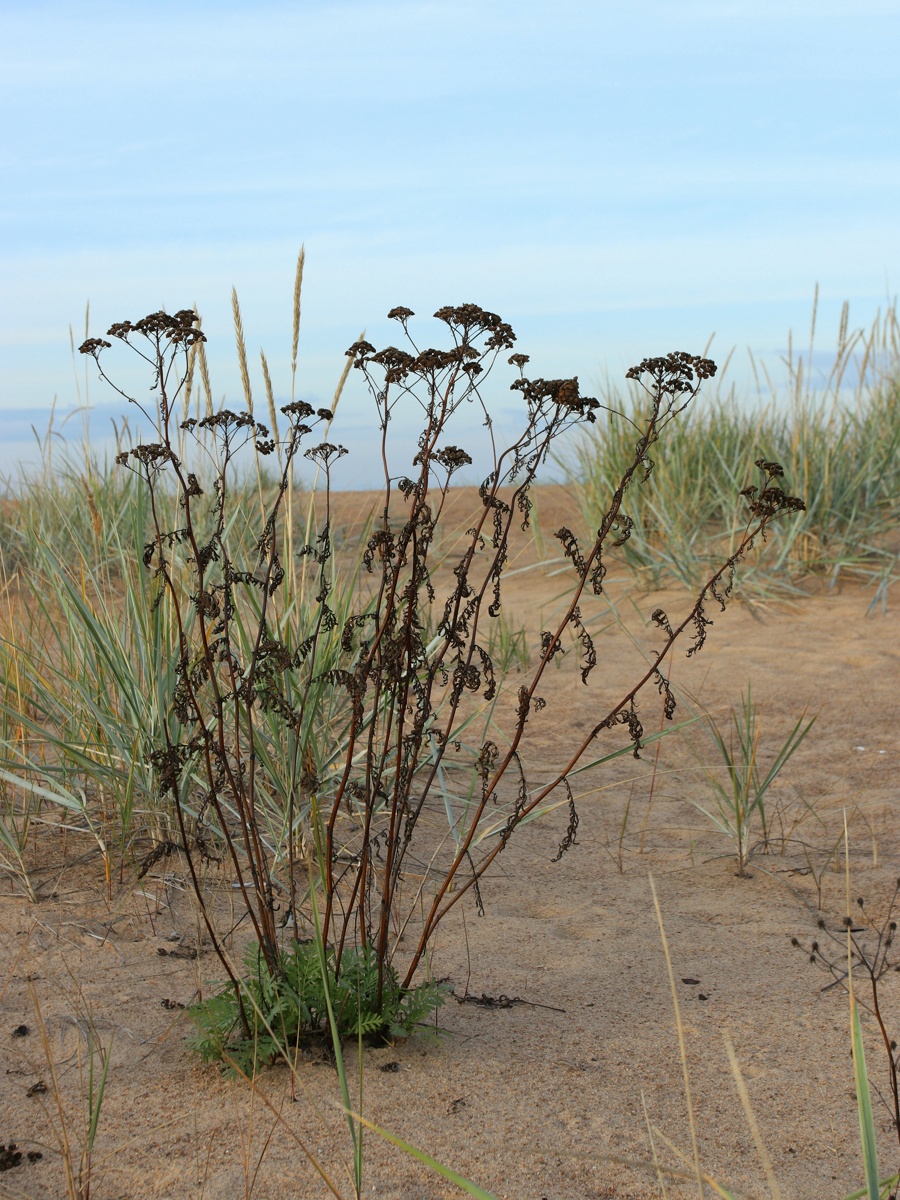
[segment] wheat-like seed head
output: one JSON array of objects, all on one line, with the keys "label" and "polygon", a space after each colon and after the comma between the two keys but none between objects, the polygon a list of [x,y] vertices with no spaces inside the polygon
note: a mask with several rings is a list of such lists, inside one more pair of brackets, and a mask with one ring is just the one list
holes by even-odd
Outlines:
[{"label": "wheat-like seed head", "polygon": [[293,330],[291,367],[292,365],[292,403],[294,398],[294,384],[298,351],[301,310],[301,298],[302,280],[305,261],[305,247],[301,246],[298,257],[296,269],[293,299]]},{"label": "wheat-like seed head", "polygon": [[[331,408],[332,416],[334,416],[351,368],[353,364],[352,358],[348,357],[344,365],[343,370],[336,388]],[[365,329],[360,334],[358,341],[363,341],[365,337]]]},{"label": "wheat-like seed head", "polygon": [[91,516],[92,525],[95,535],[99,540],[102,536],[103,530],[103,524],[102,517],[97,507],[93,491],[87,479],[81,475],[80,481],[86,496],[88,506]]},{"label": "wheat-like seed head", "polygon": [[198,343],[194,343],[191,347],[189,354],[184,383],[184,397],[183,404],[184,420],[189,415],[190,403],[193,385],[193,378],[196,365]]},{"label": "wheat-like seed head", "polygon": [[[196,344],[201,379],[205,400],[205,416],[212,416],[214,411],[213,407],[210,381],[204,341],[200,340]],[[196,317],[196,328],[201,328],[202,320],[195,304],[194,309]]]},{"label": "wheat-like seed head", "polygon": [[261,348],[260,356],[267,398],[269,415],[272,435],[277,442],[279,439],[278,426],[276,409],[272,384],[266,357],[264,352]]},{"label": "wheat-like seed head", "polygon": [[232,287],[232,305],[236,343],[245,401],[249,412],[253,416],[253,402],[247,363],[246,346],[239,303],[236,288]]}]

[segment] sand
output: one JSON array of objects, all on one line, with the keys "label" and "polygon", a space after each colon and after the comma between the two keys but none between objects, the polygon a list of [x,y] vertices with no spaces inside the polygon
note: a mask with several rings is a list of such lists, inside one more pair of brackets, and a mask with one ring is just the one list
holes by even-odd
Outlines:
[{"label": "sand", "polygon": [[[483,888],[486,914],[461,903],[442,926],[434,946],[433,971],[451,982],[456,995],[439,1013],[443,1038],[362,1050],[363,1115],[507,1200],[584,1200],[662,1195],[649,1163],[655,1150],[664,1165],[692,1171],[691,1135],[672,995],[651,890],[652,876],[665,926],[683,1025],[699,1159],[706,1173],[738,1193],[770,1195],[765,1169],[729,1067],[726,1039],[734,1046],[766,1154],[785,1198],[842,1197],[863,1183],[850,1049],[847,993],[814,967],[790,939],[810,943],[820,918],[836,930],[846,909],[844,813],[847,819],[851,889],[878,919],[900,873],[896,732],[900,614],[896,597],[868,612],[872,592],[851,586],[760,607],[736,601],[716,619],[702,653],[674,658],[673,680],[724,723],[749,682],[763,715],[761,755],[775,754],[805,709],[817,722],[768,796],[769,845],[756,847],[746,877],[738,877],[732,845],[695,806],[712,795],[682,736],[661,740],[637,763],[627,756],[578,778],[579,842],[558,862],[551,862],[566,826],[564,809],[518,831]],[[84,1137],[87,1018],[112,1057],[91,1166],[90,1200],[320,1198],[331,1194],[306,1157],[318,1155],[342,1196],[351,1196],[350,1151],[334,1067],[325,1058],[301,1063],[295,1100],[285,1067],[264,1071],[254,1093],[188,1054],[183,1006],[222,974],[212,953],[188,957],[199,944],[197,915],[177,855],[140,880],[129,862],[107,887],[101,860],[86,839],[47,834],[39,841],[34,876],[41,900],[31,905],[10,873],[0,870],[0,1143],[16,1142],[23,1161],[0,1175],[0,1195],[52,1200],[65,1196],[57,1090],[76,1163]],[[547,676],[547,709],[533,720],[529,759],[538,775],[559,763],[573,736],[627,683],[659,637],[647,617],[661,603],[673,616],[689,603],[685,593],[641,595],[621,572],[609,590],[618,616],[598,638],[600,662],[588,689],[570,660]],[[363,1196],[410,1200],[460,1195],[459,1190],[375,1134],[366,1133]],[[505,609],[536,633],[570,580],[552,563],[510,577]],[[572,506],[560,488],[540,497],[544,543],[529,543],[514,567],[559,553],[548,534]],[[869,1011],[863,1021],[872,1082],[888,1095],[887,1062]],[[883,1175],[900,1166],[896,1131],[875,1097]],[[900,976],[887,974],[879,994],[888,1030],[900,1035]],[[660,699],[651,691],[641,707],[648,732],[660,723]],[[342,497],[345,534],[369,497]],[[667,1178],[668,1195],[697,1195],[697,1185]],[[355,1081],[356,1048],[347,1050]]]}]

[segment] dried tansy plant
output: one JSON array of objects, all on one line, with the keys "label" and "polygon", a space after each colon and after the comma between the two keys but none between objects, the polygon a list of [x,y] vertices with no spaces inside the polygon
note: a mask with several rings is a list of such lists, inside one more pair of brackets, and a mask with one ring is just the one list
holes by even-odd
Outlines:
[{"label": "dried tansy plant", "polygon": [[[327,440],[304,451],[326,480],[325,518],[314,541],[289,550],[285,503],[302,443],[333,413],[298,402],[282,407],[288,430],[281,438],[247,411],[187,419],[179,407],[202,336],[194,312],[158,313],[108,331],[147,359],[154,371],[158,440],[120,456],[150,490],[152,521],[142,558],[175,617],[177,676],[165,742],[152,750],[160,791],[171,802],[208,932],[228,974],[237,1039],[257,1037],[263,1008],[268,1028],[298,989],[305,930],[312,933],[335,988],[346,970],[360,983],[347,1031],[406,1033],[442,997],[434,985],[416,982],[441,919],[470,893],[481,908],[480,880],[517,830],[560,787],[569,793],[568,822],[556,858],[574,844],[579,820],[567,779],[605,735],[621,726],[636,757],[644,738],[637,698],[649,684],[661,694],[670,720],[676,705],[663,666],[676,640],[686,632],[694,655],[707,637],[710,604],[725,608],[740,559],[774,520],[803,506],[781,489],[779,464],[759,460],[760,485],[746,490],[747,524],[733,554],[711,575],[688,612],[676,622],[659,608],[653,615],[662,643],[638,677],[621,686],[617,701],[565,750],[565,766],[540,786],[530,787],[524,762],[530,720],[545,704],[540,688],[549,664],[573,638],[585,686],[599,657],[581,609],[603,590],[608,551],[629,538],[628,492],[651,479],[653,446],[717,369],[711,360],[680,353],[645,360],[628,372],[650,399],[630,460],[588,540],[563,527],[556,534],[572,567],[573,589],[562,616],[547,630],[520,687],[506,693],[490,652],[491,624],[501,619],[503,577],[516,524],[528,527],[535,477],[561,434],[594,418],[599,402],[581,394],[577,379],[530,378],[509,324],[473,304],[436,312],[449,337],[444,348],[419,349],[410,332],[411,310],[393,309],[406,339],[402,347],[355,343],[347,353],[368,388],[380,422],[384,489],[378,517],[356,561],[335,552],[326,497],[332,465],[345,451]],[[278,450],[278,483],[261,519],[254,561],[238,561],[231,552],[231,480],[239,447],[246,442],[261,457]],[[468,528],[449,556],[442,549],[449,487],[472,457],[452,440],[455,419],[469,404],[480,408],[493,457]],[[253,925],[252,988],[225,951],[197,866],[203,855],[225,859]],[[506,357],[521,415],[518,436],[500,445],[486,399],[489,376],[503,370]],[[391,421],[412,409],[421,419],[418,450],[406,474],[391,471]],[[215,440],[206,473],[185,463],[185,438]],[[177,527],[163,523],[163,493],[174,486],[179,502]],[[94,338],[81,348],[98,359],[111,343]],[[323,1019],[309,1011],[306,1028]],[[290,1022],[292,1039],[304,1023]]]}]

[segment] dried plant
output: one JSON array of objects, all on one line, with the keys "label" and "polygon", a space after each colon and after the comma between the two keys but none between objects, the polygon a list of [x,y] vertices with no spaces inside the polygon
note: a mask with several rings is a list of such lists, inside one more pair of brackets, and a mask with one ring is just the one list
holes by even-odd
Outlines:
[{"label": "dried plant", "polygon": [[[402,990],[411,989],[442,919],[470,892],[482,910],[481,879],[521,824],[539,814],[551,793],[561,788],[568,795],[568,823],[555,858],[575,845],[579,819],[567,778],[621,725],[636,758],[644,745],[638,698],[648,685],[660,692],[669,721],[677,704],[662,668],[676,641],[687,633],[689,657],[703,649],[713,604],[725,609],[738,564],[778,517],[803,509],[803,502],[782,490],[780,465],[759,459],[760,485],[744,489],[746,523],[733,551],[705,582],[686,616],[674,623],[661,608],[652,615],[662,642],[637,677],[567,750],[565,765],[532,788],[524,770],[530,721],[546,704],[539,691],[546,671],[570,638],[578,648],[580,678],[586,686],[599,658],[581,608],[603,592],[607,549],[627,542],[633,524],[624,507],[629,490],[651,479],[655,443],[717,369],[711,360],[682,353],[644,360],[627,375],[648,397],[630,461],[596,517],[596,532],[584,543],[567,527],[555,534],[572,566],[573,590],[509,705],[490,651],[492,625],[501,621],[503,576],[515,523],[528,528],[534,479],[560,434],[595,419],[598,402],[581,394],[577,379],[529,378],[525,354],[509,355],[521,414],[520,432],[506,447],[498,443],[485,396],[487,379],[516,341],[508,323],[472,304],[437,311],[450,334],[450,347],[419,349],[409,329],[410,309],[392,310],[405,335],[404,348],[356,342],[347,353],[369,390],[380,420],[384,491],[379,517],[362,553],[365,585],[341,588],[327,501],[331,467],[344,448],[325,441],[304,452],[325,474],[325,519],[315,540],[294,548],[303,565],[299,586],[309,605],[297,603],[282,504],[302,441],[333,414],[296,401],[281,408],[288,427],[280,442],[249,412],[220,411],[200,419],[177,420],[177,398],[189,380],[193,349],[205,340],[194,312],[162,313],[112,326],[108,334],[144,356],[154,372],[158,441],[121,453],[119,462],[144,480],[152,519],[141,557],[157,583],[156,603],[171,610],[176,672],[171,720],[152,755],[161,793],[171,801],[206,928],[234,988],[244,1037],[252,1033],[241,985],[204,894],[197,860],[214,855],[225,858],[245,906],[269,983],[284,980],[282,939],[298,940],[309,919],[309,865],[321,894],[320,936],[337,979],[344,954],[361,952],[377,967],[376,1010],[398,979]],[[471,457],[450,440],[455,417],[469,404],[481,408],[493,459],[460,551],[441,564],[436,553],[448,489]],[[280,448],[278,481],[249,563],[231,554],[229,508],[235,459],[244,444],[263,457]],[[391,468],[389,427],[401,408],[417,408],[422,427],[411,472],[398,475]],[[213,434],[218,445],[211,487],[184,460],[183,438]],[[176,527],[163,523],[161,497],[174,485],[182,514]],[[98,360],[112,343],[92,338],[80,348]]]},{"label": "dried plant", "polygon": [[[871,996],[871,1007],[884,1047],[890,1083],[890,1093],[887,1098],[876,1088],[879,1098],[890,1114],[892,1126],[900,1145],[900,1051],[897,1040],[889,1034],[884,1018],[878,987],[888,973],[900,970],[900,964],[894,954],[893,945],[897,927],[895,912],[900,894],[900,880],[896,880],[883,918],[877,919],[869,913],[864,897],[857,897],[855,915],[849,913],[843,917],[840,930],[831,930],[824,918],[817,921],[819,936],[807,947],[795,936],[791,943],[808,954],[810,963],[829,974],[833,980],[825,988],[840,986],[852,992],[852,980],[860,971],[868,984]],[[861,1007],[869,1007],[859,1000]]]}]

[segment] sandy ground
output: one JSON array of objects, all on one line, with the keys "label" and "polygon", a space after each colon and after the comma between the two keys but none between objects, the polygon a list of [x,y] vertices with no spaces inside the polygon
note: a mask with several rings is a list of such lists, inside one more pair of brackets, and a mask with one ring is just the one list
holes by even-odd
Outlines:
[{"label": "sandy ground", "polygon": [[[691,803],[711,796],[682,736],[662,740],[637,763],[628,756],[578,778],[579,842],[558,864],[551,861],[565,826],[564,810],[519,831],[484,888],[485,917],[461,904],[440,930],[433,970],[452,981],[457,996],[509,998],[505,1006],[450,1001],[440,1013],[444,1039],[362,1051],[362,1104],[365,1115],[507,1200],[585,1200],[662,1195],[652,1170],[622,1165],[651,1159],[650,1124],[661,1163],[684,1168],[668,1140],[690,1160],[691,1138],[673,1004],[649,882],[652,873],[665,923],[683,1019],[699,1155],[704,1171],[739,1193],[771,1194],[729,1067],[725,1037],[735,1045],[763,1143],[786,1200],[844,1196],[863,1182],[844,992],[811,966],[790,939],[812,940],[820,916],[836,930],[846,909],[843,819],[847,815],[851,890],[882,912],[899,871],[897,738],[900,613],[897,600],[867,616],[871,593],[849,588],[760,609],[736,602],[717,618],[701,655],[675,658],[673,680],[723,721],[750,681],[763,713],[762,756],[775,752],[805,708],[818,715],[815,726],[768,796],[770,846],[756,849],[747,878],[738,878],[729,843]],[[43,899],[30,905],[7,872],[0,872],[0,1143],[16,1142],[23,1162],[0,1174],[0,1196],[53,1200],[66,1194],[59,1146],[63,1119],[76,1160],[84,1135],[86,1021],[89,1017],[112,1058],[92,1166],[90,1200],[318,1198],[329,1194],[302,1149],[321,1157],[342,1196],[350,1196],[349,1149],[333,1065],[304,1063],[295,1103],[283,1067],[263,1074],[257,1095],[191,1059],[181,1006],[218,973],[214,956],[179,957],[197,942],[197,917],[184,886],[183,865],[170,859],[139,884],[132,866],[107,891],[100,860],[72,838],[43,846],[35,875]],[[533,720],[529,760],[546,772],[632,676],[657,638],[647,616],[660,603],[674,616],[688,602],[682,594],[639,596],[624,579],[609,588],[618,618],[598,608],[600,662],[590,688],[583,687],[571,660],[547,677],[547,709]],[[459,1195],[458,1190],[371,1133],[366,1135],[363,1196],[410,1200]],[[509,578],[506,611],[538,630],[569,582],[553,563]],[[540,501],[544,543],[527,542],[514,568],[558,553],[549,535],[567,508],[561,489],[547,489]],[[871,1075],[886,1094],[886,1063],[871,1015],[863,1014]],[[887,975],[880,995],[888,1028],[900,1035],[900,976]],[[876,1106],[883,1174],[900,1165],[888,1112]],[[367,498],[347,494],[339,512],[348,530]],[[641,707],[648,732],[659,725],[660,701],[653,691]],[[697,1188],[668,1180],[668,1195],[697,1195]],[[56,1104],[48,1049],[63,1107]]]}]

